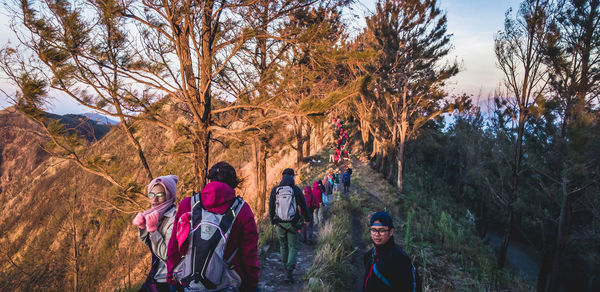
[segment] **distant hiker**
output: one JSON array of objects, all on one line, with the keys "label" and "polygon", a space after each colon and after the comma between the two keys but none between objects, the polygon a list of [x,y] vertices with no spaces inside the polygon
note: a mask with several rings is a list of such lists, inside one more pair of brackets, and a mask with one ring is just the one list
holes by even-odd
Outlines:
[{"label": "distant hiker", "polygon": [[313,237],[314,215],[314,210],[313,206],[315,205],[315,199],[313,198],[310,186],[306,186],[304,190],[304,195],[310,215],[310,221],[306,222],[302,228],[302,236],[301,241],[306,244],[310,245],[314,244]]},{"label": "distant hiker", "polygon": [[340,159],[340,157],[341,152],[340,148],[336,148],[334,152],[334,164],[336,167],[338,163]]},{"label": "distant hiker", "polygon": [[[271,223],[276,226],[280,248],[281,259],[285,269],[286,282],[294,283],[293,272],[296,264],[298,248],[298,234],[302,224],[302,216],[306,222],[310,222],[312,215],[309,211],[304,197],[301,190],[294,184],[294,169],[288,168],[283,171],[281,183],[272,189],[269,201],[269,212]],[[299,207],[302,215],[299,214],[298,209]]]},{"label": "distant hiker", "polygon": [[319,190],[321,191],[322,199],[322,205],[325,206],[328,204],[328,200],[326,200],[327,198],[326,199],[327,194],[325,185],[324,185],[322,180],[318,180],[317,182],[319,186]]},{"label": "distant hiker", "polygon": [[152,264],[148,276],[139,291],[170,291],[170,286],[167,282],[167,245],[171,237],[175,216],[176,208],[174,204],[177,198],[176,194],[177,190],[176,185],[178,181],[178,177],[174,175],[168,175],[155,178],[150,183],[147,188],[148,194],[148,199],[151,204],[151,208],[137,214],[132,223],[138,227],[138,234],[141,241],[149,247],[152,255]]},{"label": "distant hiker", "polygon": [[329,149],[329,162],[334,162],[334,155],[335,151],[334,148],[330,148],[332,149]]},{"label": "distant hiker", "polygon": [[342,155],[340,155],[344,158],[349,159],[349,154],[347,150],[343,149],[342,151]]},{"label": "distant hiker", "polygon": [[341,140],[340,143],[340,147],[344,146],[346,144],[348,137],[347,132],[342,132],[340,140]]},{"label": "distant hiker", "polygon": [[315,225],[318,225],[320,222],[319,210],[322,203],[322,192],[320,186],[322,186],[322,184],[320,180],[315,182],[314,182],[312,187],[311,194],[313,198],[313,202],[314,204],[309,205],[309,208],[313,208],[313,221]]},{"label": "distant hiker", "polygon": [[331,196],[333,192],[333,187],[332,180],[329,179],[329,176],[325,176],[323,186],[324,184],[325,190],[325,195],[327,196]]},{"label": "distant hiker", "polygon": [[240,182],[233,167],[225,162],[218,162],[210,168],[207,177],[209,182],[200,193],[182,200],[177,211],[173,234],[169,242],[167,263],[169,280],[182,284],[186,291],[255,291],[258,284],[259,267],[258,262],[258,236],[256,224],[253,213],[249,205],[245,203],[241,197],[236,197],[235,189]]},{"label": "distant hiker", "polygon": [[346,194],[349,192],[350,182],[350,177],[352,173],[352,169],[350,168],[348,168],[344,173],[342,176],[343,191],[345,195]]},{"label": "distant hiker", "polygon": [[391,216],[386,212],[377,212],[370,218],[370,231],[371,237],[375,246],[365,254],[364,259],[365,274],[363,284],[363,292],[382,291],[417,291],[416,273],[410,258],[406,254],[399,246],[394,243],[394,226]]},{"label": "distant hiker", "polygon": [[333,191],[337,191],[338,192],[340,191],[339,187],[340,179],[339,181],[339,176],[338,172],[336,172],[333,174],[333,178],[334,186]]}]

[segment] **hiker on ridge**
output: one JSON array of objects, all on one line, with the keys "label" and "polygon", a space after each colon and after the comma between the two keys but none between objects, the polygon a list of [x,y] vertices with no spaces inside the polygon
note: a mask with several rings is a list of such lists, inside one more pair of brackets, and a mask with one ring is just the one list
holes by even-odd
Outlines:
[{"label": "hiker on ridge", "polygon": [[175,207],[178,177],[174,175],[168,175],[155,178],[150,183],[147,188],[148,194],[148,199],[151,205],[151,208],[137,214],[132,223],[138,227],[138,235],[141,241],[149,247],[152,255],[152,264],[148,276],[139,291],[170,291],[170,286],[167,282],[167,268],[166,264],[167,256],[167,245],[171,237],[175,216],[176,207]]},{"label": "hiker on ridge", "polygon": [[363,292],[396,291],[416,291],[417,286],[415,269],[410,259],[399,246],[395,244],[393,235],[395,230],[391,216],[386,212],[381,211],[374,214],[370,220],[370,232],[372,240],[375,246],[364,255],[364,260],[365,274],[363,284]]},{"label": "hiker on ridge", "polygon": [[172,281],[181,283],[187,291],[256,291],[258,283],[259,272],[258,257],[258,237],[257,228],[253,213],[249,205],[245,203],[241,197],[236,197],[235,190],[240,182],[233,167],[225,162],[218,162],[210,168],[207,177],[209,182],[200,193],[182,200],[177,211],[173,234],[169,242],[167,263],[168,271],[168,278]]},{"label": "hiker on ridge", "polygon": [[[318,225],[320,222],[319,210],[322,203],[322,192],[321,188],[322,184],[320,180],[315,182],[314,182],[312,187],[311,194],[314,201],[313,210],[313,221],[315,225]],[[311,208],[311,206],[308,207]]]},{"label": "hiker on ridge", "polygon": [[[310,222],[312,215],[309,211],[304,197],[301,190],[294,184],[294,169],[288,168],[283,171],[281,183],[272,189],[269,201],[269,212],[271,223],[276,226],[276,230],[278,237],[280,248],[281,259],[285,269],[286,282],[294,283],[293,272],[297,261],[298,243],[298,234],[302,224],[302,216],[306,223]],[[299,207],[302,215],[299,214],[298,209]]]},{"label": "hiker on ridge", "polygon": [[348,167],[342,176],[343,192],[345,194],[347,194],[349,192],[350,182],[350,177],[352,173],[352,169]]},{"label": "hiker on ridge", "polygon": [[315,198],[313,197],[310,186],[306,186],[304,190],[304,195],[310,215],[310,221],[306,222],[302,228],[302,234],[301,241],[306,244],[313,245],[314,243],[313,236],[314,238],[313,232],[315,217],[314,210],[318,208],[318,206]]}]

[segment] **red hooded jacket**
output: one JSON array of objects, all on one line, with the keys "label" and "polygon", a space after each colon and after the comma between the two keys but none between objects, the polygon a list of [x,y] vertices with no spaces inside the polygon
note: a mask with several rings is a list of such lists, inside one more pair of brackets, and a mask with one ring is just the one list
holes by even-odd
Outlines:
[{"label": "red hooded jacket", "polygon": [[314,202],[316,207],[317,210],[322,203],[321,192],[318,182],[314,182],[312,188],[311,193],[313,197]]},{"label": "red hooded jacket", "polygon": [[[257,243],[258,245],[258,235],[257,228],[253,213],[248,204],[244,204],[233,225],[230,232],[230,236],[226,247],[224,257],[228,259],[237,247],[238,251],[232,261],[235,270],[240,276],[243,281],[239,291],[254,291],[257,286],[259,271]],[[225,183],[214,181],[207,184],[201,192],[201,200],[206,210],[214,213],[223,214],[227,209],[235,197],[235,190]],[[167,259],[167,279],[172,282],[172,273],[174,268],[180,261],[185,253],[180,253],[178,246],[176,233],[178,229],[179,218],[184,214],[191,211],[190,197],[182,200],[176,213],[172,236],[168,244]],[[183,246],[182,251],[187,250],[187,247]]]}]

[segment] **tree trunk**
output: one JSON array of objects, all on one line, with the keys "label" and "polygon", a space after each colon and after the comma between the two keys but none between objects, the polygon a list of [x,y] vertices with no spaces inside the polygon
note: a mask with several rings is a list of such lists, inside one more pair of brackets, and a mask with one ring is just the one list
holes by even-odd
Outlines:
[{"label": "tree trunk", "polygon": [[405,140],[406,136],[405,133],[401,132],[398,138],[399,138],[399,142],[396,148],[396,153],[397,167],[398,169],[396,185],[400,193],[403,193],[403,172],[404,160]]},{"label": "tree trunk", "polygon": [[386,165],[387,169],[386,174],[386,178],[390,184],[395,184],[397,178],[398,177],[394,176],[394,171],[396,167],[397,162],[396,159],[396,152],[394,148],[393,150],[388,152],[388,155],[386,161]]},{"label": "tree trunk", "polygon": [[206,184],[206,180],[208,168],[209,141],[210,137],[210,133],[207,129],[207,126],[200,126],[199,124],[197,136],[193,142],[194,150],[194,192],[199,193],[203,189]]},{"label": "tree trunk", "polygon": [[518,184],[519,180],[520,166],[523,155],[523,136],[526,119],[525,107],[520,106],[519,113],[519,123],[517,131],[517,139],[515,143],[515,148],[512,168],[510,192],[507,206],[506,206],[508,213],[503,239],[497,262],[499,268],[503,268],[504,266],[507,250],[510,240],[515,217],[514,203],[516,202],[518,194]]},{"label": "tree trunk", "polygon": [[262,216],[265,212],[266,208],[267,184],[266,179],[267,179],[266,170],[266,159],[267,157],[266,146],[261,139],[256,138],[253,144],[253,148],[255,161],[255,171],[256,203],[256,207],[255,211],[258,216]]},{"label": "tree trunk", "polygon": [[[194,152],[194,159],[195,191],[198,192],[205,186],[209,160],[208,159],[210,143],[210,133],[209,129],[211,118],[211,93],[213,50],[212,45],[214,40],[213,29],[213,21],[217,23],[212,14],[214,1],[205,1],[203,5],[202,16],[202,54],[201,58],[202,62],[200,77],[199,87],[196,87],[196,80],[189,79],[194,77],[191,60],[184,59],[184,71],[186,75],[186,81],[190,91],[197,124],[195,131]],[[185,43],[181,46],[189,50],[189,44]]]},{"label": "tree trunk", "polygon": [[507,222],[505,226],[504,234],[502,244],[499,253],[497,261],[497,264],[499,268],[503,268],[504,266],[507,250],[510,240],[512,233],[512,228],[514,221],[514,211],[512,206],[511,204],[508,211],[509,213],[507,218]]},{"label": "tree trunk", "polygon": [[546,292],[548,283],[548,277],[551,271],[553,259],[553,252],[548,244],[549,240],[547,237],[546,219],[540,223],[541,227],[542,243],[542,255],[540,265],[540,270],[538,274],[537,284],[536,288],[538,292]]},{"label": "tree trunk", "polygon": [[364,120],[361,120],[360,123],[361,138],[363,143],[363,145],[367,145],[369,141],[369,133],[370,135],[369,125],[368,121]]},{"label": "tree trunk", "polygon": [[311,154],[311,142],[312,134],[311,136],[312,128],[309,124],[306,129],[306,150],[305,154],[306,156],[310,156]]},{"label": "tree trunk", "polygon": [[573,193],[569,194],[567,190],[567,180],[563,177],[562,185],[563,201],[562,200],[560,215],[558,225],[558,230],[554,255],[553,256],[552,266],[548,291],[554,292],[559,291],[559,278],[560,266],[566,247],[569,229],[569,224],[571,212],[571,208],[570,204],[572,199]]},{"label": "tree trunk", "polygon": [[303,125],[301,118],[296,121],[295,126],[296,143],[297,143],[296,147],[297,155],[296,168],[298,169],[301,167],[303,158],[304,158],[303,151],[303,135],[302,131]]},{"label": "tree trunk", "polygon": [[322,123],[317,123],[315,126],[315,130],[314,137],[313,142],[314,140],[314,148],[315,152],[319,150],[321,147],[320,142],[322,139],[322,127],[323,129]]},{"label": "tree trunk", "polygon": [[79,255],[77,235],[76,215],[77,205],[78,207],[77,200],[77,194],[74,192],[71,212],[71,231],[72,235],[73,253],[73,291],[75,292],[79,291]]}]

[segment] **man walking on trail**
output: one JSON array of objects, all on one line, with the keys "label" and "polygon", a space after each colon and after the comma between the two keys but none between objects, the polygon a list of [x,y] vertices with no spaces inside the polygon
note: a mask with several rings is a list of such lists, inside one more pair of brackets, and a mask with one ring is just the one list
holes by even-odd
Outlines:
[{"label": "man walking on trail", "polygon": [[365,274],[363,285],[363,292],[380,291],[417,291],[417,286],[415,269],[410,259],[399,246],[395,244],[393,235],[395,230],[391,216],[386,212],[377,212],[370,218],[370,231],[371,237],[375,246],[365,254],[364,258]]},{"label": "man walking on trail", "polygon": [[345,194],[347,194],[349,192],[350,182],[350,177],[352,173],[352,169],[350,168],[348,168],[344,173],[342,176],[343,192]]},{"label": "man walking on trail", "polygon": [[[293,271],[296,265],[298,248],[298,233],[302,226],[302,217],[304,217],[304,222],[310,222],[312,215],[309,211],[304,197],[301,190],[294,184],[294,169],[288,168],[282,172],[282,179],[279,185],[273,188],[269,200],[269,213],[272,225],[276,225],[276,230],[279,241],[282,262],[286,271],[286,282],[293,283]],[[298,211],[299,206],[302,216]]]}]

